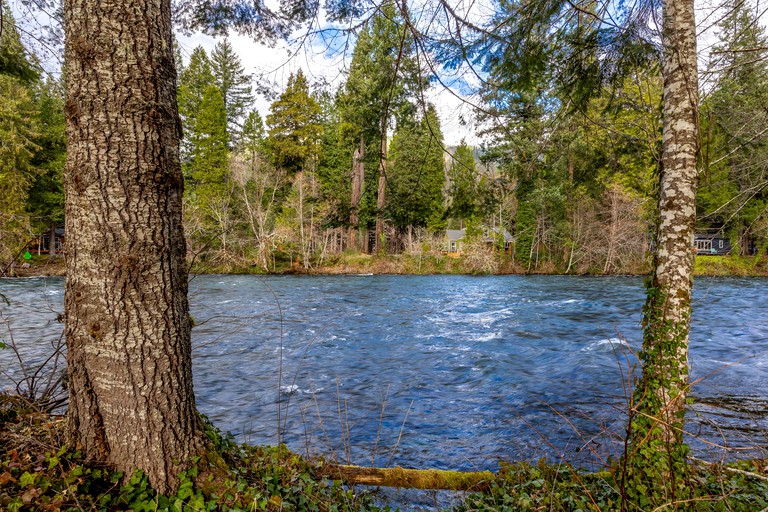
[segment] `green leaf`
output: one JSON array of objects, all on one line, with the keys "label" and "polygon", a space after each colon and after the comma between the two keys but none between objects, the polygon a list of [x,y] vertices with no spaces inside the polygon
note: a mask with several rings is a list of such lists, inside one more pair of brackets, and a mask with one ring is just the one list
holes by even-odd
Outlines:
[{"label": "green leaf", "polygon": [[25,487],[34,485],[36,480],[36,474],[25,471],[21,476],[19,480],[19,484],[21,487]]}]

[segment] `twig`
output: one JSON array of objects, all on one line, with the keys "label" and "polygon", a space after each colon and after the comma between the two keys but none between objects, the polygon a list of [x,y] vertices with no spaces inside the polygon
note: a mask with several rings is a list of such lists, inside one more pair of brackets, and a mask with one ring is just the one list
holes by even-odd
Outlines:
[{"label": "twig", "polygon": [[414,400],[411,400],[409,407],[406,413],[402,424],[399,433],[398,438],[393,448],[389,459],[387,463],[387,467],[389,467],[395,454],[401,440],[404,430],[406,422],[414,402]]}]

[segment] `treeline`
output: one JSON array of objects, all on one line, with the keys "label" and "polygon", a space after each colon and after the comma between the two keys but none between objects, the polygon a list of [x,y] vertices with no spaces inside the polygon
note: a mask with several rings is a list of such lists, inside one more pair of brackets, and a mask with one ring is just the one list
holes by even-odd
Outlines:
[{"label": "treeline", "polygon": [[[657,59],[628,56],[616,79],[604,81],[601,95],[581,99],[541,67],[501,57],[488,65],[476,114],[483,146],[445,146],[437,110],[423,98],[434,79],[433,69],[392,3],[385,3],[358,35],[346,80],[336,91],[313,87],[301,69],[292,74],[264,120],[254,108],[253,81],[226,38],[209,54],[200,46],[185,60],[177,48],[178,102],[183,134],[181,153],[185,183],[185,222],[190,260],[200,269],[278,271],[292,266],[307,268],[333,261],[342,252],[429,254],[439,258],[448,248],[445,230],[467,228],[462,246],[465,258],[481,258],[477,268],[494,272],[501,261],[517,271],[581,273],[646,272],[658,199],[655,195],[660,168],[662,81]],[[764,253],[768,236],[768,39],[748,2],[733,0],[719,24],[718,41],[712,48],[701,103],[702,145],[697,203],[700,232],[727,238],[741,255]],[[0,262],[13,260],[27,241],[63,221],[61,174],[64,158],[63,100],[59,82],[42,76],[35,58],[23,49],[8,12],[3,33],[0,67],[1,148],[0,161]],[[514,234],[514,244],[490,243],[483,233],[500,233],[500,227]]]},{"label": "treeline", "polygon": [[[219,42],[209,56],[201,46],[194,49],[187,63],[178,58],[179,77],[178,102],[184,130],[182,157],[185,179],[185,218],[190,250],[198,261],[216,268],[258,266],[264,271],[275,271],[290,265],[308,268],[346,250],[379,253],[400,252],[416,245],[440,252],[446,224],[446,198],[445,147],[436,108],[422,99],[429,80],[391,3],[365,25],[357,40],[346,83],[334,92],[312,88],[301,69],[290,75],[286,87],[271,105],[265,120],[252,108],[252,81],[227,40]],[[470,154],[468,166],[475,167]]]}]

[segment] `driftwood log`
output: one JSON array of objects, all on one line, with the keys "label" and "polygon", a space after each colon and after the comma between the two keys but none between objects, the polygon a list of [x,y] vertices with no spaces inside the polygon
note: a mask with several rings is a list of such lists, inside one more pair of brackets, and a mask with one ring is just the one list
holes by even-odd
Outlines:
[{"label": "driftwood log", "polygon": [[325,477],[342,481],[349,484],[419,489],[469,491],[480,491],[487,490],[496,476],[489,471],[475,472],[466,472],[431,469],[405,469],[400,467],[386,468],[363,467],[347,465],[327,465],[322,472]]}]

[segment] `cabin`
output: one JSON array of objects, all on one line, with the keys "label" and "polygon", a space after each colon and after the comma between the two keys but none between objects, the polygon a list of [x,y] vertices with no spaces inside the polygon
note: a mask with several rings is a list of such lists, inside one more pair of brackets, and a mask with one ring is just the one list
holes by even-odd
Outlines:
[{"label": "cabin", "polygon": [[31,240],[27,245],[27,250],[38,255],[43,254],[62,254],[64,249],[65,233],[64,226],[55,226],[55,227]]},{"label": "cabin", "polygon": [[729,239],[725,238],[720,234],[695,233],[694,238],[694,247],[697,255],[728,255],[731,251],[731,244]]},{"label": "cabin", "polygon": [[[450,229],[446,230],[446,240],[445,253],[451,257],[458,257],[462,255],[466,228],[458,230],[454,230]],[[499,232],[499,228],[489,228],[482,225],[483,237],[482,235],[483,242],[487,245],[489,250],[493,250],[498,238]],[[504,241],[504,252],[511,254],[514,242],[514,238],[508,230],[502,228],[502,233]]]}]

